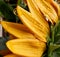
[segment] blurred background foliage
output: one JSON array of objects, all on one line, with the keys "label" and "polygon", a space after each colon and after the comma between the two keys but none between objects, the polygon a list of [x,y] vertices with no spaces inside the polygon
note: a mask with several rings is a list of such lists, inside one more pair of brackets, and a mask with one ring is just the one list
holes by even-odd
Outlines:
[{"label": "blurred background foliage", "polygon": [[28,9],[27,5],[22,1],[24,0],[0,0],[0,15],[4,18],[2,19],[10,22],[19,22],[19,20],[17,16],[16,14],[15,16],[16,10],[15,9],[17,5],[18,4],[25,9],[28,10]]}]

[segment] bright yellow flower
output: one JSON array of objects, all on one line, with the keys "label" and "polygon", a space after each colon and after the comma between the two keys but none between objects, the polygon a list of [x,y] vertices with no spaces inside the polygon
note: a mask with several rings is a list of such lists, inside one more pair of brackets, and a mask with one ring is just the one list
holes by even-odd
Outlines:
[{"label": "bright yellow flower", "polygon": [[[53,24],[57,22],[58,20],[58,13],[57,15],[58,5],[57,7],[54,3],[56,2],[53,3],[54,7],[52,5],[49,1],[50,0],[26,0],[29,8],[30,12],[29,12],[18,5],[17,6],[16,10],[17,9],[18,18],[19,17],[23,24],[21,24],[9,22],[2,21],[1,23],[4,29],[12,35],[18,39],[14,39],[7,42],[6,44],[10,51],[14,53],[15,54],[20,55],[18,56],[22,56],[25,57],[23,56],[28,57],[41,57],[43,54],[46,48],[47,36],[48,35],[49,35],[50,28],[49,27],[49,23],[48,22],[49,21],[50,22]],[[16,56],[12,54],[13,57],[17,57]],[[47,21],[46,18],[48,19],[48,21]],[[56,10],[54,9],[57,8]],[[10,56],[9,54],[8,57]],[[7,57],[6,55],[5,57]]]}]

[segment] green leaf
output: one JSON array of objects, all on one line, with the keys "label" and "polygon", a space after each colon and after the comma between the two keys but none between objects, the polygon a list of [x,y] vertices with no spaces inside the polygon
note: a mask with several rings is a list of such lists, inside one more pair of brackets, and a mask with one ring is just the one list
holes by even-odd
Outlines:
[{"label": "green leaf", "polygon": [[60,48],[60,45],[54,44],[51,43],[49,47],[50,52],[52,52],[59,48]]},{"label": "green leaf", "polygon": [[47,41],[49,42],[46,44],[48,44],[47,47],[48,45],[47,52],[49,52],[45,54],[48,54],[48,57],[60,57],[60,20],[54,25],[56,26],[52,25],[51,26],[50,35],[51,36],[47,37],[51,39]]},{"label": "green leaf", "polygon": [[60,48],[57,48],[53,53],[53,57],[60,57]]},{"label": "green leaf", "polygon": [[18,0],[18,5],[19,5],[24,8],[26,7],[26,3],[25,5],[24,0]]},{"label": "green leaf", "polygon": [[11,7],[2,0],[0,0],[0,11],[3,15],[5,19],[5,20],[13,22],[16,22],[16,16],[14,14],[12,9],[11,8],[13,7]]},{"label": "green leaf", "polygon": [[60,54],[56,53],[58,52],[53,52],[53,57],[60,57]]},{"label": "green leaf", "polygon": [[24,2],[24,0],[18,0],[18,3],[16,4],[20,5],[20,6],[28,11],[29,11],[28,7]]},{"label": "green leaf", "polygon": [[54,43],[59,44],[60,44],[60,21],[58,21],[58,22],[55,26],[53,31],[54,33]]}]

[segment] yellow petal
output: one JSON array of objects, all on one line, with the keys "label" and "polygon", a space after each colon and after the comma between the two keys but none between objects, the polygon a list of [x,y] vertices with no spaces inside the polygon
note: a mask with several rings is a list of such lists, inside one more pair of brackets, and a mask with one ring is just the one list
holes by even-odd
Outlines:
[{"label": "yellow petal", "polygon": [[32,17],[31,13],[30,13],[19,6],[17,6],[17,10],[18,16],[25,25],[34,33],[34,36],[35,34],[37,38],[42,41],[46,42],[47,31],[46,31],[44,27],[39,23]]},{"label": "yellow petal", "polygon": [[15,40],[11,40],[6,43],[6,44],[10,51],[11,51],[15,54],[22,56],[31,57],[41,57],[44,51],[45,51],[46,45],[44,42],[39,41],[36,39],[13,39]]},{"label": "yellow petal", "polygon": [[53,0],[46,0],[47,2],[51,4],[56,11],[59,16],[59,7],[58,3]]},{"label": "yellow petal", "polygon": [[[25,28],[23,25],[15,23],[8,22],[2,21],[1,23],[4,29],[8,32],[14,36],[18,38],[23,38],[21,39],[26,38],[35,38],[32,34],[26,31],[27,29],[25,31],[26,26]],[[24,29],[23,30],[23,28],[24,28]]]},{"label": "yellow petal", "polygon": [[21,57],[23,56],[19,56],[14,54],[8,54],[2,57]]},{"label": "yellow petal", "polygon": [[60,5],[59,7],[59,13],[58,14],[60,18]]},{"label": "yellow petal", "polygon": [[32,15],[38,23],[39,23],[44,27],[46,28],[44,29],[48,31],[49,30],[49,26],[47,20],[46,22],[45,18],[39,10],[38,6],[36,4],[33,0],[27,0],[28,6],[30,10],[30,11],[32,14]]},{"label": "yellow petal", "polygon": [[57,22],[58,21],[58,17],[56,12],[52,6],[49,4],[51,3],[49,3],[44,0],[34,0],[35,2],[38,6],[40,10],[44,15],[44,17],[45,15],[47,19],[48,17],[48,19],[52,24]]}]

